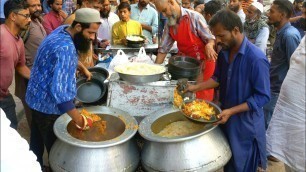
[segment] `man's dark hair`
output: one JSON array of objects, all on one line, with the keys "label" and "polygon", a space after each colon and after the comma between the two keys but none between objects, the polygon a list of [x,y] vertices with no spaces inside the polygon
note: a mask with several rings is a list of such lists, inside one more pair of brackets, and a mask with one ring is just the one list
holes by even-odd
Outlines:
[{"label": "man's dark hair", "polygon": [[77,0],[77,4],[80,8],[81,7],[84,0]]},{"label": "man's dark hair", "polygon": [[122,9],[127,8],[130,12],[131,10],[130,4],[126,2],[121,2],[123,3],[120,3],[118,7],[117,6],[118,11]]},{"label": "man's dark hair", "polygon": [[204,0],[199,0],[194,2],[194,7],[196,7],[201,4],[204,4]]},{"label": "man's dark hair", "polygon": [[204,11],[206,14],[210,14],[212,16],[218,12],[218,11],[222,9],[222,5],[220,1],[216,0],[214,0],[207,2],[205,5]]},{"label": "man's dark hair", "polygon": [[28,7],[28,5],[26,1],[24,0],[7,0],[9,1],[5,2],[4,7],[4,14],[6,19],[7,19],[11,12],[19,12],[21,10],[27,9]]},{"label": "man's dark hair", "polygon": [[224,9],[222,10],[221,10],[214,15],[210,21],[209,24],[210,27],[213,27],[220,23],[226,30],[231,31],[236,27],[238,27],[240,32],[243,33],[243,25],[240,18],[239,17],[236,13],[228,9]]},{"label": "man's dark hair", "polygon": [[47,4],[50,8],[51,7],[51,3],[52,4],[56,1],[54,0],[47,0]]},{"label": "man's dark hair", "polygon": [[300,3],[304,1],[305,0],[294,0],[293,4]]},{"label": "man's dark hair", "polygon": [[290,18],[292,16],[294,9],[293,4],[288,0],[276,0],[272,3],[275,5],[277,5],[278,10],[281,12],[285,13],[287,18]]}]

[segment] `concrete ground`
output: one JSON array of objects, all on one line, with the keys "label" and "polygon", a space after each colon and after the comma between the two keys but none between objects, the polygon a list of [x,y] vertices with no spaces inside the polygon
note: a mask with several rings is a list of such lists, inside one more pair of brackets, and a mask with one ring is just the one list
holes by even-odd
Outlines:
[{"label": "concrete ground", "polygon": [[[18,97],[14,96],[14,99],[16,103],[16,109],[17,117],[19,121],[18,130],[19,134],[29,142],[30,134],[30,130],[28,126],[24,111],[22,103]],[[267,172],[285,172],[284,164],[281,162],[276,162],[268,161],[268,167]],[[13,83],[9,89],[12,94],[14,93],[15,85],[14,81]],[[44,159],[45,163],[47,159],[47,156],[45,153]]]}]

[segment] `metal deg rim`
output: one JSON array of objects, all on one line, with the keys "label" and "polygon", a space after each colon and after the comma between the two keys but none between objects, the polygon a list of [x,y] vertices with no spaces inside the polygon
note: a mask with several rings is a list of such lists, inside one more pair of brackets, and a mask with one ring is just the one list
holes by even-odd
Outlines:
[{"label": "metal deg rim", "polygon": [[143,119],[139,125],[139,129],[138,130],[140,135],[147,140],[155,142],[159,142],[170,143],[181,142],[199,137],[209,132],[219,126],[213,126],[210,128],[202,132],[186,136],[169,138],[159,136],[152,132],[151,127],[152,124],[159,118],[170,113],[176,112],[180,111],[176,108],[172,106],[174,105],[169,105],[169,106],[164,108],[164,109],[154,112],[153,113],[148,115],[145,119]]},{"label": "metal deg rim", "polygon": [[[136,134],[137,130],[137,128],[131,128],[127,129],[119,136],[113,139],[105,141],[95,142],[85,141],[77,139],[73,137],[69,134],[67,130],[67,126],[68,124],[71,120],[70,116],[66,113],[62,115],[56,120],[53,128],[54,132],[58,139],[68,144],[79,147],[92,148],[101,148],[115,146],[123,143],[129,140]],[[94,106],[90,107],[86,107],[86,110],[92,113],[94,113],[101,114],[101,113],[114,116],[123,118],[125,124],[137,125],[138,124],[135,118],[130,115],[126,112],[123,111],[119,109],[103,106]]]}]

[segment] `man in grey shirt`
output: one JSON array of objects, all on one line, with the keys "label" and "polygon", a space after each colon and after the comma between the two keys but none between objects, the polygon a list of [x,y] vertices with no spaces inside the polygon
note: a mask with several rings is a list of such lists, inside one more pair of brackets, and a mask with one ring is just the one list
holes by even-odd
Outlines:
[{"label": "man in grey shirt", "polygon": [[[47,34],[43,27],[41,23],[42,21],[41,15],[42,9],[41,5],[40,0],[27,0],[27,2],[29,6],[29,10],[31,18],[30,26],[29,26],[28,30],[25,31],[21,33],[21,35],[23,39],[25,48],[26,66],[30,69],[32,68],[37,51],[38,48],[43,39],[45,38]],[[16,83],[15,91],[15,95],[20,98],[24,107],[27,120],[29,127],[31,127],[31,121],[32,117],[30,109],[25,101],[25,94],[27,87],[28,79],[23,78],[20,74],[16,73],[15,74],[15,85]]]}]

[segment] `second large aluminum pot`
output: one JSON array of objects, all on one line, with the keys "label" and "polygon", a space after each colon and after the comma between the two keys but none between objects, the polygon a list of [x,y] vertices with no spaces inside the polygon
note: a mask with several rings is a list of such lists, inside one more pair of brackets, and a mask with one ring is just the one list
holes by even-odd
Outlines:
[{"label": "second large aluminum pot", "polygon": [[[85,141],[74,138],[67,132],[67,126],[71,119],[66,113],[57,119],[54,125],[54,132],[58,139],[54,144],[50,152],[49,159],[50,166],[54,172],[95,172],[93,171],[102,172],[118,172],[122,171],[127,172],[134,172],[139,164],[139,152],[136,143],[132,138],[137,133],[137,123],[136,119],[125,112],[121,110],[113,108],[101,106],[95,106],[91,107],[86,107],[86,110],[92,113],[99,114],[103,114],[102,119],[108,122],[106,125],[115,125],[120,131],[119,136],[109,140],[97,142]],[[111,133],[118,133],[116,130]],[[119,122],[123,125],[118,125]]]},{"label": "second large aluminum pot", "polygon": [[146,139],[146,140],[141,153],[141,162],[146,171],[152,172],[159,171],[167,172],[168,171],[176,172],[187,171],[216,171],[220,169],[228,162],[232,155],[229,145],[224,135],[218,126],[214,126],[211,124],[202,124],[206,126],[198,132],[186,136],[169,138],[159,136],[154,133],[161,131],[166,126],[172,122],[188,120],[187,118],[176,109],[171,106],[168,107],[149,115],[140,123],[139,130],[140,135]]}]

